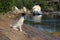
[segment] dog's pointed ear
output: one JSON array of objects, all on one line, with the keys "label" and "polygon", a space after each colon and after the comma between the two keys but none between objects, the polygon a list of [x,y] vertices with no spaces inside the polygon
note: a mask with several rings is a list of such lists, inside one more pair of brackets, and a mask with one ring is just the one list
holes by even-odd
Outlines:
[{"label": "dog's pointed ear", "polygon": [[15,6],[15,10],[19,11],[17,10],[19,10],[18,7]]}]

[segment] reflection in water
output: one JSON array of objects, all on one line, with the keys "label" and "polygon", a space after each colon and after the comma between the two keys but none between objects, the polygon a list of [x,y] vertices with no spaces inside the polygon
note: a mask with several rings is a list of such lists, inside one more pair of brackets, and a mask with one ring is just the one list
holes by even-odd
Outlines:
[{"label": "reflection in water", "polygon": [[[49,32],[56,32],[60,31],[60,28],[59,30],[60,27],[56,24],[60,24],[60,22],[56,22],[59,20],[42,20],[42,22],[41,23],[37,25],[38,24],[33,24],[31,21],[32,21],[34,20],[31,20],[30,19],[27,24],[31,25],[35,27],[36,27],[41,30],[45,30]],[[29,21],[31,22],[29,24]],[[44,25],[44,23],[45,23],[45,24]],[[47,24],[46,25],[46,23],[47,23]]]},{"label": "reflection in water", "polygon": [[45,30],[49,32],[56,32],[56,31],[55,27],[46,26],[42,25],[37,25],[38,27],[38,29],[43,30]]},{"label": "reflection in water", "polygon": [[43,25],[39,24],[39,25],[34,24],[36,25],[33,26],[38,27],[38,29],[45,30],[49,32],[56,32],[57,31],[56,28],[56,20],[42,20],[42,22],[40,23],[47,23],[47,25],[41,24]]},{"label": "reflection in water", "polygon": [[30,17],[27,18],[28,22],[25,22],[28,24],[38,28],[38,29],[45,30],[49,32],[60,32],[60,20],[57,20],[57,18],[55,19],[47,19],[49,20],[46,19],[41,21],[41,23],[37,24],[32,23],[35,22],[31,19],[33,18],[28,18]]}]

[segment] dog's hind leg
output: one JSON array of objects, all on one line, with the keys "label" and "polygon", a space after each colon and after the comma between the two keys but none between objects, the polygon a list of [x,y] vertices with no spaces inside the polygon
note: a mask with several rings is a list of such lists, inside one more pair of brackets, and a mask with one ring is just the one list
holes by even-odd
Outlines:
[{"label": "dog's hind leg", "polygon": [[18,30],[18,24],[17,24],[12,27],[12,28],[16,30]]}]

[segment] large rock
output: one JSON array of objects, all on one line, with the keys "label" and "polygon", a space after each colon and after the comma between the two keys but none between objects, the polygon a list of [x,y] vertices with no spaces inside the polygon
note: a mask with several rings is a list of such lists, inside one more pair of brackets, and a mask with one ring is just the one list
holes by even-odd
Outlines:
[{"label": "large rock", "polygon": [[23,32],[18,31],[11,28],[10,29],[9,22],[10,24],[15,22],[7,18],[3,18],[1,19],[0,20],[0,40],[60,40],[58,37],[54,36],[49,33],[45,31],[40,30],[38,29],[25,24],[24,24],[22,28],[23,30]]}]

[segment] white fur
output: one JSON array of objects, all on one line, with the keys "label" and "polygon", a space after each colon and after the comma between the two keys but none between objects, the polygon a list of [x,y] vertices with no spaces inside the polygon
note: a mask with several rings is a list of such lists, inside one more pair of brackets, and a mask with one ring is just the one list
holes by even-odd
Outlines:
[{"label": "white fur", "polygon": [[[23,29],[22,31],[22,27],[24,20],[24,16],[20,15],[21,16],[19,20],[17,21],[18,22],[13,25],[9,24],[12,28],[16,30],[20,30],[22,33]],[[15,6],[14,9],[15,7],[15,11],[13,11],[15,14],[24,13],[27,11],[27,8],[25,7],[22,8],[22,10],[19,10],[18,7]]]},{"label": "white fur", "polygon": [[[21,15],[20,19],[16,22],[18,23],[16,23],[12,26],[13,25],[9,25],[13,27],[13,29],[18,30],[20,30],[22,33],[22,26],[24,21],[24,17]],[[19,13],[20,13],[20,11],[15,5],[15,10],[16,14]],[[26,12],[26,7],[23,7],[22,12]]]},{"label": "white fur", "polygon": [[41,7],[38,5],[34,5],[32,8],[33,12],[35,11],[39,11],[37,12],[41,11]]},{"label": "white fur", "polygon": [[15,5],[15,10],[18,11],[19,10]]},{"label": "white fur", "polygon": [[21,17],[13,27],[13,29],[18,30],[20,30],[22,33],[22,26],[24,21],[24,17]]},{"label": "white fur", "polygon": [[16,9],[13,11],[15,14],[20,13],[20,11],[17,6],[13,7]]},{"label": "white fur", "polygon": [[25,7],[23,7],[23,11],[26,12],[27,12],[27,8]]},{"label": "white fur", "polygon": [[[35,14],[39,13],[42,14],[41,9],[42,8],[38,5],[34,5],[32,9],[34,13],[35,12],[38,12]],[[34,23],[35,22],[41,22],[42,15],[35,15],[37,16],[33,16]]]}]

